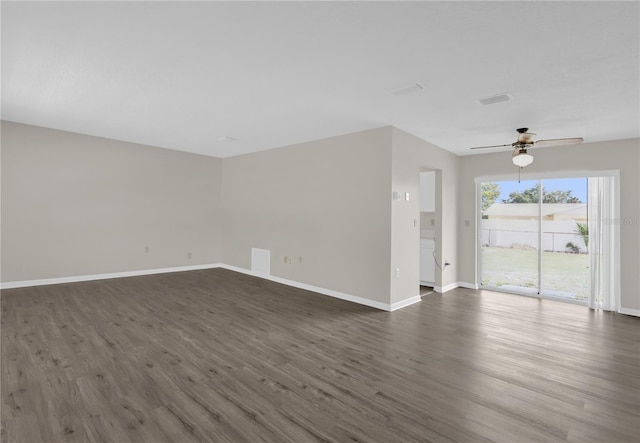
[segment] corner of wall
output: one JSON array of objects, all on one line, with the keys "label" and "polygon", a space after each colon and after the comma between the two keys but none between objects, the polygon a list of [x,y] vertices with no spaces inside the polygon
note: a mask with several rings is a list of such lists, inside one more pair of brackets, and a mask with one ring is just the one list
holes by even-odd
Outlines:
[{"label": "corner of wall", "polygon": [[221,261],[235,267],[249,269],[250,248],[259,248],[271,251],[271,276],[363,298],[389,305],[390,203],[391,169],[390,165],[392,128],[388,126],[224,159],[222,171],[222,212],[224,232]]},{"label": "corner of wall", "polygon": [[[421,170],[436,170],[436,229],[436,253],[439,263],[443,263],[445,259],[453,264],[436,273],[436,285],[445,287],[458,282],[458,222],[458,183],[459,157],[413,135],[394,127],[392,131],[393,139],[392,189],[403,197],[407,191],[414,201],[396,201],[393,207],[392,248],[392,270],[401,267],[400,277],[392,277],[392,297],[404,298],[419,287],[419,240],[420,236],[419,175]],[[404,281],[397,281],[403,278],[402,267],[407,270]]]}]

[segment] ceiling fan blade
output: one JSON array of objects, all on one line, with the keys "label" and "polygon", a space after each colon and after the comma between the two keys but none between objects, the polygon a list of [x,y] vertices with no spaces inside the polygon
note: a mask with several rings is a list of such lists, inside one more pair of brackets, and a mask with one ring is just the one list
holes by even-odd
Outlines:
[{"label": "ceiling fan blade", "polygon": [[528,143],[532,143],[537,133],[533,133],[525,132],[523,133],[519,133],[517,142],[520,143],[526,144]]},{"label": "ceiling fan blade", "polygon": [[540,140],[535,142],[535,147],[554,146],[562,145],[577,144],[582,143],[584,140],[581,136],[576,138],[551,139],[545,140]]},{"label": "ceiling fan blade", "polygon": [[474,147],[468,149],[481,149],[496,148],[507,147],[511,147],[514,145],[510,144],[506,144],[502,145],[494,145],[490,146]]}]

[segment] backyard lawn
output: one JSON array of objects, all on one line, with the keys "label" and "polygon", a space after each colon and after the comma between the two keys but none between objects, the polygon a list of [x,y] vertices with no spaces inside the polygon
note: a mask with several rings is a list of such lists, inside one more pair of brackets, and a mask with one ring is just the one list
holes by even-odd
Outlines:
[{"label": "backyard lawn", "polygon": [[[529,288],[536,288],[538,284],[537,270],[538,251],[533,249],[525,249],[490,247],[482,247],[482,285],[497,287],[508,285]],[[590,286],[589,255],[558,252],[543,252],[542,272],[543,290],[547,291],[556,296],[578,300],[587,300]]]}]

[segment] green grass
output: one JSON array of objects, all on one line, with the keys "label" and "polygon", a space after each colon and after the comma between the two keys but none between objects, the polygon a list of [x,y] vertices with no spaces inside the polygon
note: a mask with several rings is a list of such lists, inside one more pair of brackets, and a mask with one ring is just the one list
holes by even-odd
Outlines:
[{"label": "green grass", "polygon": [[[513,285],[533,288],[537,287],[538,252],[534,250],[501,248],[495,247],[482,247],[482,285],[498,287],[505,285]],[[590,281],[589,258],[588,254],[576,254],[557,252],[543,252],[543,288],[547,290],[559,291],[566,293],[566,297],[582,300],[588,299]]]}]

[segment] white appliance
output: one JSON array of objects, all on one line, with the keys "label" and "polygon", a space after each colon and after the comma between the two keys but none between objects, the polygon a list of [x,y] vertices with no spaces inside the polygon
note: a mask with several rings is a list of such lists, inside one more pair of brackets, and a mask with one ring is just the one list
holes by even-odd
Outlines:
[{"label": "white appliance", "polygon": [[436,239],[422,236],[420,240],[420,281],[421,285],[435,287],[435,260],[434,256],[435,246],[435,240]]}]

